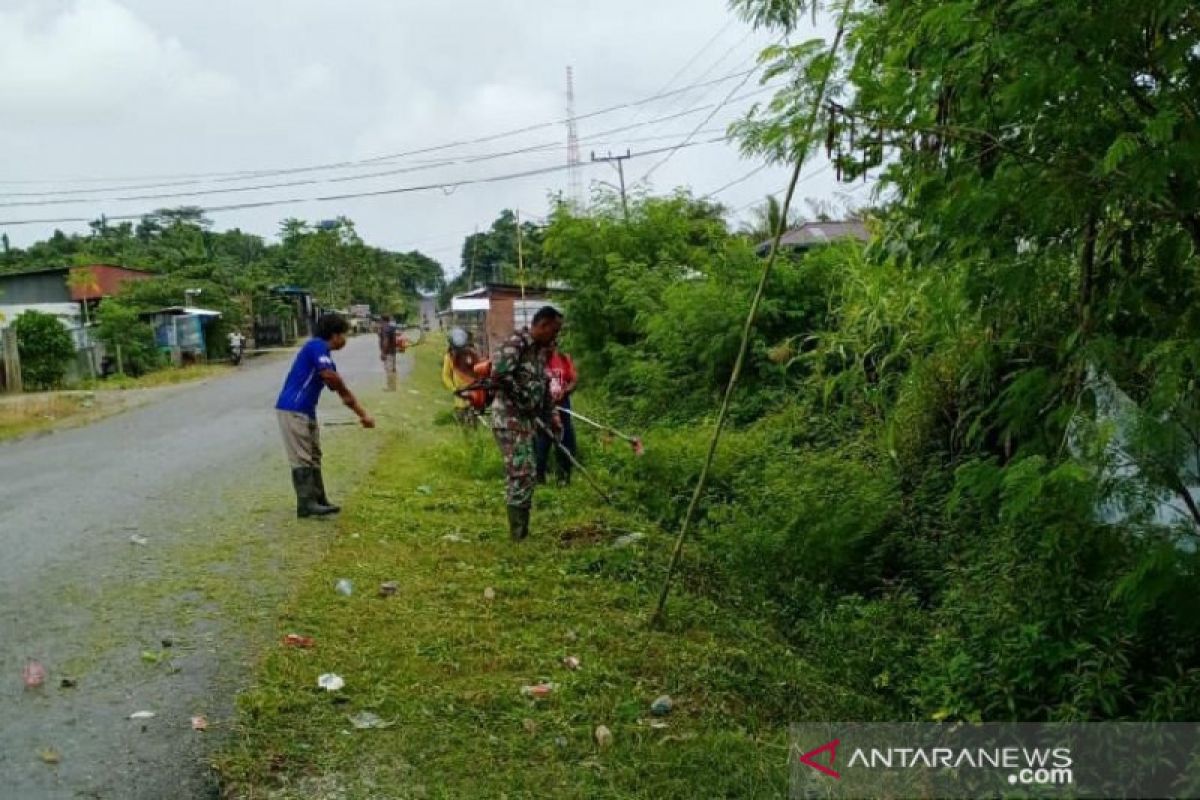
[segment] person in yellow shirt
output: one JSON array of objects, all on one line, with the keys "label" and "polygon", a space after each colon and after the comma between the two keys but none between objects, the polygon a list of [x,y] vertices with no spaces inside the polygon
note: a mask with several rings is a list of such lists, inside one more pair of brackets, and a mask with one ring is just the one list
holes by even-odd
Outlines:
[{"label": "person in yellow shirt", "polygon": [[[475,382],[474,367],[478,360],[478,355],[470,345],[467,333],[460,328],[453,328],[449,335],[449,346],[443,360],[442,381],[447,390],[453,392],[465,388]],[[468,426],[476,423],[476,417],[468,401],[459,395],[454,395],[455,416],[461,424]]]}]

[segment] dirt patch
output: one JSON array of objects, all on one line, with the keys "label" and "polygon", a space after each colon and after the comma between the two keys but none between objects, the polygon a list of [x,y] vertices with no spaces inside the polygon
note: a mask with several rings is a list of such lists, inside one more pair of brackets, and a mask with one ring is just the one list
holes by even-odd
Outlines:
[{"label": "dirt patch", "polygon": [[575,525],[561,529],[558,533],[559,545],[568,548],[594,546],[611,542],[619,537],[628,533],[628,531],[612,527],[602,522],[590,522],[579,525]]}]

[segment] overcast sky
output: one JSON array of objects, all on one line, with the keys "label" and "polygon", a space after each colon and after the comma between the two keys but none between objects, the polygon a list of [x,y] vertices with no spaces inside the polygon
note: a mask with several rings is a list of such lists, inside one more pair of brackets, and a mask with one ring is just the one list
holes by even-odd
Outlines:
[{"label": "overcast sky", "polygon": [[[546,215],[548,195],[569,189],[567,171],[479,185],[322,202],[309,198],[505,175],[566,164],[566,126],[552,125],[495,140],[359,165],[229,180],[212,174],[280,170],[352,162],[483,137],[566,117],[565,67],[575,68],[576,111],[580,115],[746,70],[769,37],[736,20],[723,0],[523,0],[519,2],[370,0],[0,0],[0,221],[114,216],[185,204],[212,206],[280,199],[298,200],[275,207],[212,212],[216,228],[237,227],[272,238],[284,216],[316,221],[346,214],[369,243],[396,249],[421,249],[456,273],[463,235],[488,226],[502,208],[515,206],[529,219]],[[581,151],[645,151],[682,143],[712,109],[660,122],[655,119],[723,101],[741,80],[732,79],[642,105],[578,121]],[[703,195],[755,169],[728,143],[682,148],[650,177],[654,192],[686,185]],[[717,198],[735,210],[782,188],[787,176],[781,168],[767,168]],[[17,246],[48,236],[55,229],[86,230],[85,223],[0,225]],[[205,195],[121,201],[120,196],[218,190],[301,181],[316,183]],[[755,100],[729,102],[694,139],[707,141]],[[806,183],[799,195],[832,199],[843,192],[827,170]],[[664,156],[646,155],[627,161],[627,180],[633,185]],[[616,181],[612,167],[588,164],[579,172],[585,191],[592,180]],[[547,149],[466,163],[437,163],[541,145]],[[72,203],[31,206],[9,204],[62,199]],[[760,88],[755,75],[734,97]],[[388,171],[395,174],[355,180],[332,180]],[[607,129],[652,122],[601,137]]]}]

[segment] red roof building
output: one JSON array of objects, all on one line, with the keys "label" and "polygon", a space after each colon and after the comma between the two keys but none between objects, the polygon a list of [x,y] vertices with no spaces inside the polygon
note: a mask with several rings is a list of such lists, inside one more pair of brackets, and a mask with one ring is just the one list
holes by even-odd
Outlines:
[{"label": "red roof building", "polygon": [[[126,282],[147,280],[156,277],[154,273],[125,267],[103,264],[93,264],[71,268],[68,286],[72,301],[96,300],[120,294],[121,286]],[[91,282],[84,281],[86,272],[91,272]]]}]

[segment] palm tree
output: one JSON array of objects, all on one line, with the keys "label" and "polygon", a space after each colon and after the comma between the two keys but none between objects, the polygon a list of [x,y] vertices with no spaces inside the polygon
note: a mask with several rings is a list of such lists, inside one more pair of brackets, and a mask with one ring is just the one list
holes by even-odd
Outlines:
[{"label": "palm tree", "polygon": [[[783,216],[782,206],[777,197],[773,195],[768,195],[764,203],[754,208],[751,213],[752,221],[744,229],[747,234],[757,241],[769,239],[779,230],[779,226]],[[790,212],[785,229],[789,229],[801,221],[800,217]]]}]

